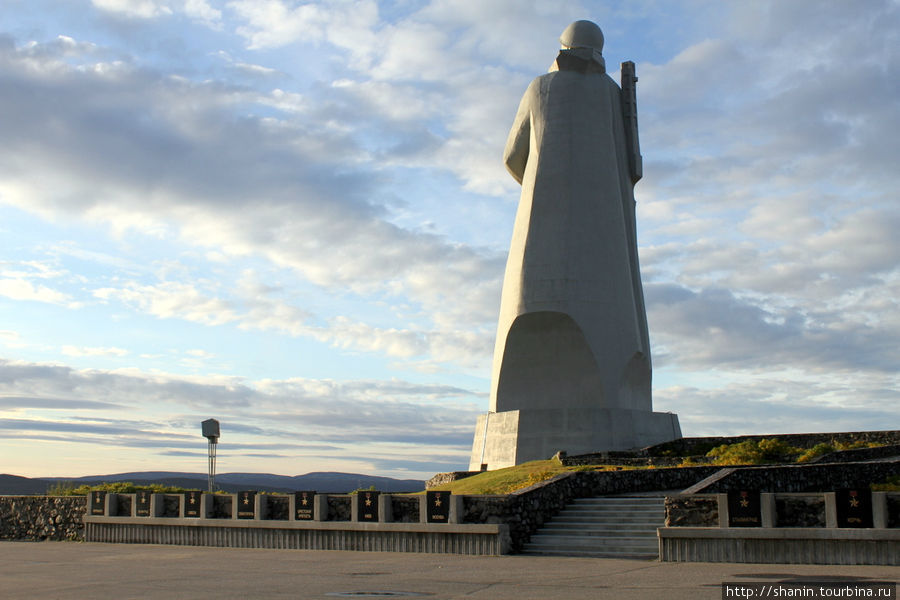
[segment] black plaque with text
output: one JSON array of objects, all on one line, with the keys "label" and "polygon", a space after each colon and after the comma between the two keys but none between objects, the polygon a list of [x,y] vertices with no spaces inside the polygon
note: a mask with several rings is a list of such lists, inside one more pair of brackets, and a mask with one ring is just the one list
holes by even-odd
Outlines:
[{"label": "black plaque with text", "polygon": [[449,522],[449,513],[451,492],[447,491],[426,491],[426,503],[427,507],[426,520],[429,523],[445,523]]},{"label": "black plaque with text", "polygon": [[139,517],[150,517],[150,510],[151,492],[147,491],[138,491],[135,495],[135,515]]},{"label": "black plaque with text", "polygon": [[297,491],[295,494],[295,520],[314,520],[314,500],[316,493],[315,491]]},{"label": "black plaque with text", "polygon": [[189,491],[184,493],[184,516],[191,518],[199,518],[201,515],[201,500],[202,492],[198,491]]},{"label": "black plaque with text", "polygon": [[361,522],[367,521],[370,522],[378,522],[378,500],[379,492],[375,491],[360,491],[358,494],[357,520]]},{"label": "black plaque with text", "polygon": [[761,527],[761,509],[760,494],[758,490],[736,490],[728,492],[728,527]]},{"label": "black plaque with text", "polygon": [[236,509],[237,513],[237,518],[242,519],[253,519],[255,516],[255,503],[256,491],[243,491],[238,493],[238,505]]},{"label": "black plaque with text", "polygon": [[104,516],[105,512],[105,500],[107,492],[103,491],[95,491],[90,493],[90,514],[93,516]]},{"label": "black plaque with text", "polygon": [[835,491],[837,519],[837,528],[873,528],[872,500],[871,491],[868,487],[861,487],[852,489],[840,489]]}]

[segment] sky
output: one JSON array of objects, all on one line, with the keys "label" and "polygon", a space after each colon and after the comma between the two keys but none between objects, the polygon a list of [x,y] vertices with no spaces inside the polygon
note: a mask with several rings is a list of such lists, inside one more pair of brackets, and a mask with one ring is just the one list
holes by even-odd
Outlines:
[{"label": "sky", "polygon": [[206,449],[199,422],[210,417],[222,422],[217,471],[295,474],[331,470],[415,479],[467,467],[477,415],[487,410],[491,361],[502,277],[520,190],[500,160],[521,93],[556,57],[560,32],[575,19],[592,19],[605,31],[608,72],[617,81],[620,62],[635,61],[644,178],[636,185],[638,241],[652,346],[654,410],[676,412],[685,436],[900,429],[900,24],[898,0],[610,1],[430,0],[4,0],[0,5],[0,472],[29,476],[71,476],[153,470],[206,472]]}]

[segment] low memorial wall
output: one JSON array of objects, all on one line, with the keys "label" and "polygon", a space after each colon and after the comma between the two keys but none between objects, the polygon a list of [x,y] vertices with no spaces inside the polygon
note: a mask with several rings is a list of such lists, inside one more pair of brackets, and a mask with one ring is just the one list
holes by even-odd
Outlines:
[{"label": "low memorial wall", "polygon": [[401,496],[365,491],[354,495],[340,496],[302,492],[291,495],[266,495],[249,492],[227,495],[192,492],[181,494],[105,494],[97,491],[89,496],[88,509],[84,518],[86,542],[143,543],[237,547],[418,552],[497,555],[509,552],[509,527],[504,523],[462,523],[461,518],[464,499],[446,492],[432,492],[418,496]]},{"label": "low memorial wall", "polygon": [[658,530],[660,561],[816,564],[859,564],[900,565],[900,493],[872,492],[867,488],[843,489],[822,493],[761,493],[756,490],[733,490],[724,494],[683,495],[666,498],[666,527]]}]

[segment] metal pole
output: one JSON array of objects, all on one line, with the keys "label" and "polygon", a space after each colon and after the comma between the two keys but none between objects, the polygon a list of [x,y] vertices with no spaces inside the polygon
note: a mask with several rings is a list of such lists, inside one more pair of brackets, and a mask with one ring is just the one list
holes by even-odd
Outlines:
[{"label": "metal pole", "polygon": [[209,493],[213,493],[215,490],[215,473],[216,451],[217,443],[215,438],[209,438],[208,451],[208,459],[209,463],[208,468],[208,489]]}]

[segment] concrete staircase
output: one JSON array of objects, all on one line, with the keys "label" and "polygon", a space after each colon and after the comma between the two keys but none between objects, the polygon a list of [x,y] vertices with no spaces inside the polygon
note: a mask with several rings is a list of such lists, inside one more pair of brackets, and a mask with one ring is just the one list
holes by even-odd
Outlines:
[{"label": "concrete staircase", "polygon": [[524,553],[529,554],[607,558],[658,559],[658,540],[655,529],[665,526],[664,496],[608,496],[604,497],[576,499],[534,534],[524,548]]}]

